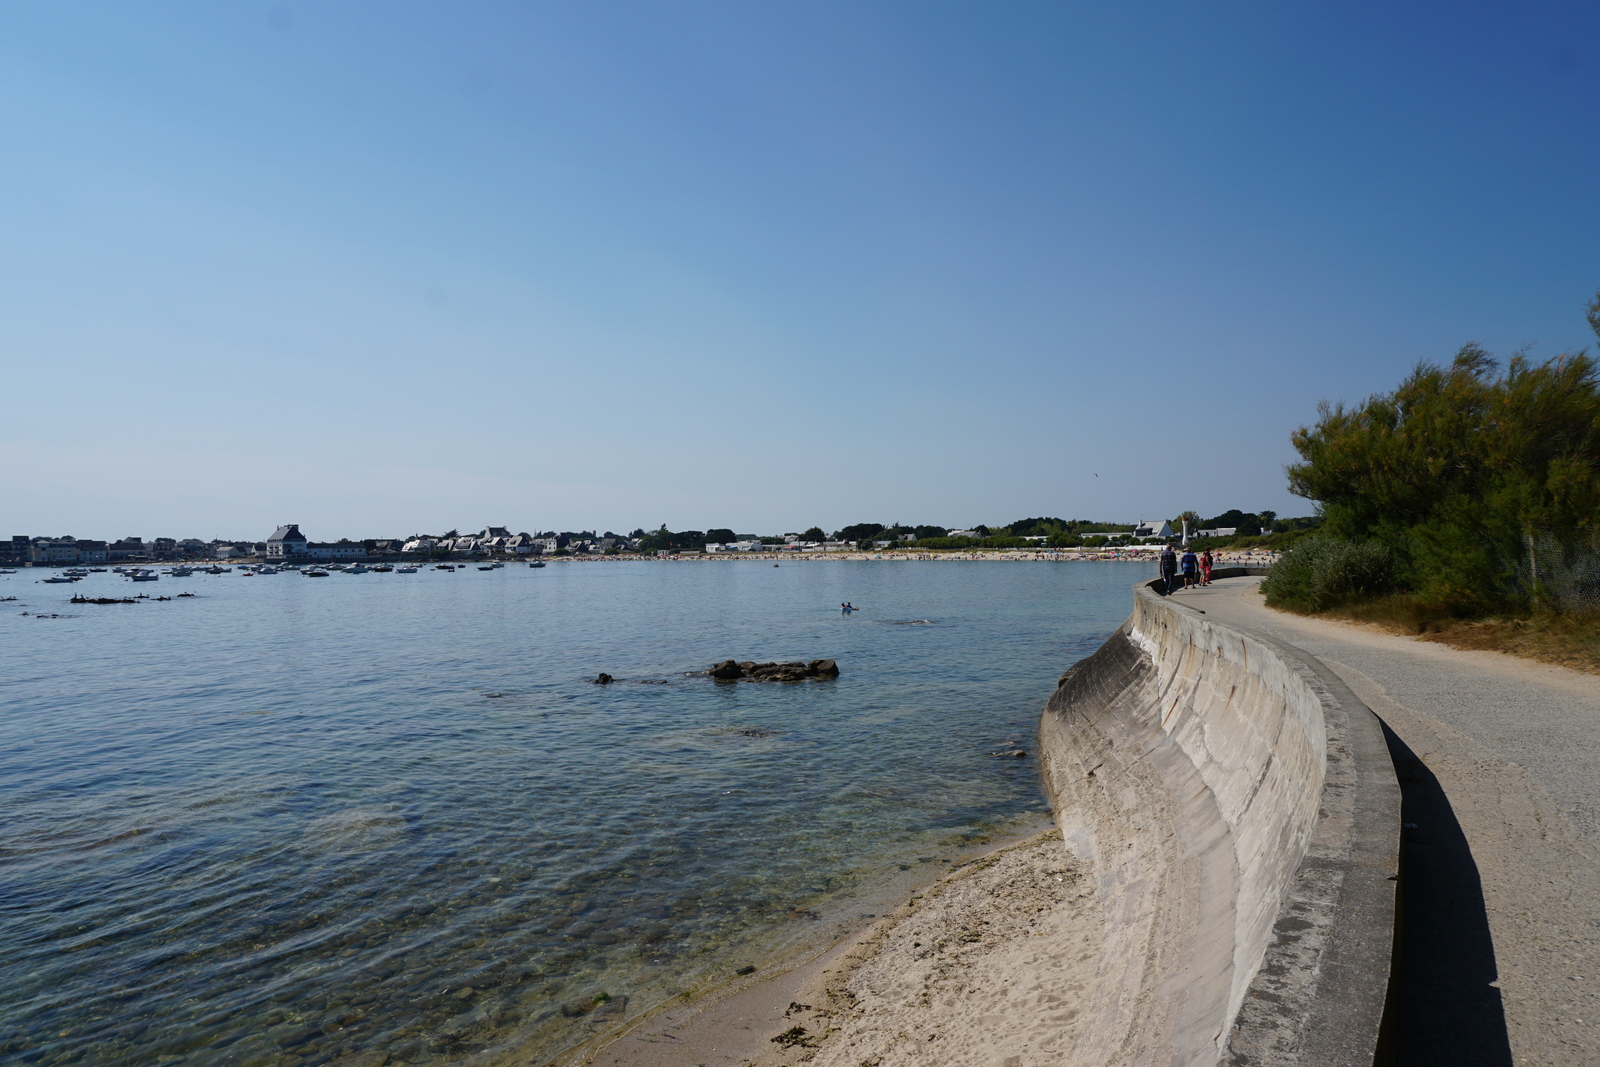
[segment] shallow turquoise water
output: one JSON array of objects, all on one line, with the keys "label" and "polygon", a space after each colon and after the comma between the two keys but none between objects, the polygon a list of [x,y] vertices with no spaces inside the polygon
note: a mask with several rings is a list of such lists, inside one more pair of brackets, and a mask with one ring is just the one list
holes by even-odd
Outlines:
[{"label": "shallow turquoise water", "polygon": [[[1129,610],[1129,586],[1151,569],[1138,563],[715,562],[577,563],[450,573],[170,578],[137,586],[105,573],[71,586],[36,585],[36,571],[0,578],[0,649],[0,812],[0,1059],[32,1063],[309,1065],[370,1048],[415,1064],[550,1055],[666,998],[792,951],[908,868],[942,860],[1045,808],[1031,751],[1038,712],[1060,672],[1098,646]],[[691,673],[725,659],[838,659],[840,678],[796,684],[718,683]],[[125,606],[69,606],[69,596],[185,592],[197,597]],[[1013,742],[1031,750],[1026,761],[988,755]],[[602,670],[620,679],[606,688],[587,681]]]}]

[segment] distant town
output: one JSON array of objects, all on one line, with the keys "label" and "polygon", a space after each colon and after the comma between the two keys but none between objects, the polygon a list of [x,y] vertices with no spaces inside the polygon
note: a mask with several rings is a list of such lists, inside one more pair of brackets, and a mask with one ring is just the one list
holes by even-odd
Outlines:
[{"label": "distant town", "polygon": [[776,535],[739,534],[730,528],[679,531],[635,529],[629,533],[585,531],[512,532],[508,527],[490,526],[469,534],[452,529],[442,533],[356,540],[312,541],[294,524],[281,524],[262,541],[244,541],[127,537],[114,541],[58,536],[15,535],[0,544],[0,565],[62,565],[237,560],[324,562],[378,560],[519,557],[559,557],[747,553],[817,553],[916,549],[922,551],[1102,548],[1206,537],[1219,547],[1263,543],[1277,535],[1303,532],[1319,524],[1319,518],[1278,519],[1273,512],[1247,513],[1234,510],[1204,521],[1191,511],[1174,518],[1133,523],[1110,523],[1042,517],[1018,520],[1005,526],[952,529],[939,526],[861,523],[828,534],[817,527]]}]

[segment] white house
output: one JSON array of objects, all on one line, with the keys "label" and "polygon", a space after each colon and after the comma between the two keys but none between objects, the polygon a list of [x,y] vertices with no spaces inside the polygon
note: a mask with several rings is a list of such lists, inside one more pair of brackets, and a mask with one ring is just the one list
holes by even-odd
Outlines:
[{"label": "white house", "polygon": [[303,557],[307,554],[307,539],[299,530],[297,524],[285,524],[277,528],[267,541],[267,558],[280,559]]},{"label": "white house", "polygon": [[1166,539],[1174,536],[1170,523],[1165,520],[1150,522],[1141,520],[1131,533],[1132,537],[1142,539]]},{"label": "white house", "polygon": [[765,547],[759,539],[724,543],[708,543],[705,547],[706,553],[753,552],[765,551],[766,546]]}]

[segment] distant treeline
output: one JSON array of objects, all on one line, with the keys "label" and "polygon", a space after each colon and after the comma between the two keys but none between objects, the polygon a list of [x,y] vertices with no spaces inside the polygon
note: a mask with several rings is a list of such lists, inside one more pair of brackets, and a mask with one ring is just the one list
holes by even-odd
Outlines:
[{"label": "distant treeline", "polygon": [[[1132,542],[1133,523],[1042,517],[1023,518],[1004,525],[977,524],[953,535],[952,528],[935,525],[856,523],[828,533],[816,525],[798,534],[798,540],[812,542],[844,542],[863,550],[874,548],[880,542],[904,543],[905,547],[932,550],[1044,547],[1096,547]],[[1249,513],[1234,509],[1202,521],[1195,512],[1187,512],[1170,521],[1176,532],[1183,518],[1189,518],[1191,532],[1203,529],[1237,529],[1236,535],[1210,542],[1219,547],[1241,542],[1263,543],[1262,530],[1269,535],[1309,530],[1321,522],[1318,517],[1278,519],[1273,511]],[[708,544],[759,541],[766,545],[782,545],[786,537],[738,533],[731,528],[671,531],[664,524],[655,531],[634,530],[640,552],[700,552]],[[905,535],[915,535],[915,542],[905,540]]]},{"label": "distant treeline", "polygon": [[[1582,352],[1535,363],[1519,352],[1503,367],[1478,345],[1469,344],[1445,367],[1422,361],[1394,392],[1373,396],[1354,406],[1321,404],[1316,424],[1296,430],[1291,440],[1302,460],[1288,469],[1291,492],[1319,503],[1326,525],[1280,561],[1264,586],[1270,602],[1312,611],[1385,600],[1412,619],[1467,617],[1532,608],[1600,608],[1600,386],[1594,361]],[[1600,335],[1599,294],[1588,308],[1589,324]]]}]

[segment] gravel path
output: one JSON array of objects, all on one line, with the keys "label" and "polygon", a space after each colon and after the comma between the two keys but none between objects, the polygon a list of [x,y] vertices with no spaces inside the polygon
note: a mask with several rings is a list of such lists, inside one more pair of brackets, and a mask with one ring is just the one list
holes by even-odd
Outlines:
[{"label": "gravel path", "polygon": [[1353,625],[1303,618],[1264,608],[1254,578],[1220,580],[1209,588],[1176,594],[1177,600],[1224,621],[1259,630],[1311,653],[1331,667],[1392,731],[1391,747],[1405,794],[1403,953],[1399,967],[1400,1064],[1600,1064],[1600,678],[1490,652],[1467,652]]}]

